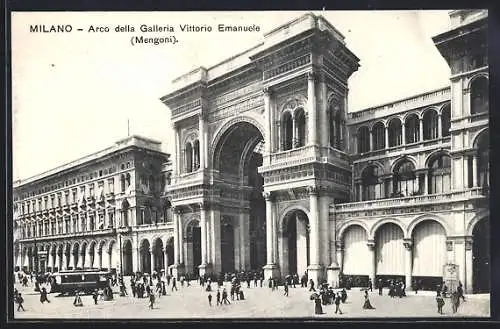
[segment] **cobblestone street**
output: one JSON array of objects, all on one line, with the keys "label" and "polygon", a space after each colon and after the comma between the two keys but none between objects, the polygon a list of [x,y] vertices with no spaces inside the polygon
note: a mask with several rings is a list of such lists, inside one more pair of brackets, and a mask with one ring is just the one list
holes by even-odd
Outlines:
[{"label": "cobblestone street", "polygon": [[161,296],[153,311],[148,308],[148,298],[140,299],[129,297],[120,297],[116,293],[114,301],[99,301],[97,306],[93,304],[92,296],[82,296],[84,307],[78,308],[72,305],[73,297],[56,297],[54,293],[49,295],[50,303],[41,304],[39,300],[39,294],[34,292],[32,287],[22,289],[16,284],[16,288],[22,292],[25,300],[24,307],[26,311],[14,312],[16,319],[60,318],[65,319],[101,319],[112,318],[157,319],[162,318],[169,319],[180,318],[184,319],[215,318],[300,318],[310,317],[326,319],[345,318],[392,317],[488,317],[490,313],[489,295],[478,295],[466,296],[466,302],[461,304],[458,313],[452,315],[451,306],[448,298],[444,307],[444,316],[436,313],[435,292],[421,292],[416,296],[412,291],[408,297],[402,299],[389,297],[386,290],[383,296],[379,296],[377,292],[370,293],[370,300],[376,310],[363,310],[362,306],[364,301],[363,294],[359,289],[348,290],[348,298],[346,304],[341,305],[342,315],[335,314],[335,306],[331,305],[323,306],[324,315],[314,315],[314,303],[309,300],[310,293],[304,288],[290,288],[289,298],[283,295],[283,287],[274,292],[267,288],[256,288],[244,289],[245,301],[231,301],[231,305],[215,306],[216,300],[215,291],[213,294],[212,308],[208,304],[207,294],[196,282],[189,287],[179,287],[179,291],[168,291],[168,296]]}]

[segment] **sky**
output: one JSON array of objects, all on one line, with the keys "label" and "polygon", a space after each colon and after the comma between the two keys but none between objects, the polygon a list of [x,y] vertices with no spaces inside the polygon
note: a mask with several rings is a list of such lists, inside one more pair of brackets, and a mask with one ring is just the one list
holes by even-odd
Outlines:
[{"label": "sky", "polygon": [[[128,135],[127,121],[130,121],[130,134],[137,134],[159,140],[165,152],[173,153],[174,148],[169,109],[158,99],[172,91],[171,81],[199,66],[208,67],[262,42],[264,33],[298,17],[306,12],[282,11],[278,12],[122,12],[91,13],[79,12],[12,13],[13,161],[13,179],[24,179],[108,147]],[[312,11],[325,16],[345,37],[346,46],[360,59],[360,69],[350,77],[348,103],[350,112],[385,103],[449,85],[450,70],[433,43],[431,37],[450,29],[448,11]],[[134,35],[155,36],[174,35],[179,43],[158,45],[131,45],[130,39]],[[30,33],[30,25],[71,24],[73,31],[69,33]],[[245,32],[223,33],[215,31],[218,23],[231,24],[258,25],[261,32]],[[174,26],[175,33],[139,33],[140,24]],[[191,24],[213,26],[213,32],[180,32],[179,24]],[[136,33],[114,32],[117,25],[123,27],[134,26]],[[110,28],[110,32],[88,32],[90,25]]]}]

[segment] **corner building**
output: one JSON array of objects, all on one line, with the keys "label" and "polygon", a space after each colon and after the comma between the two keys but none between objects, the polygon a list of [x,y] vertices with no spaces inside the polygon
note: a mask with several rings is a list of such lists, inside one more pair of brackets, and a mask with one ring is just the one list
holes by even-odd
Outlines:
[{"label": "corner building", "polygon": [[169,202],[166,197],[166,187],[169,183],[170,165],[169,155],[161,152],[160,142],[139,136],[131,136],[117,142],[111,147],[25,180],[14,182],[14,261],[15,270],[42,272],[75,269],[100,268],[114,270],[127,274],[136,271],[148,272],[161,269],[173,263],[172,216]]},{"label": "corner building", "polygon": [[434,43],[451,68],[450,87],[369,109],[348,113],[348,79],[359,67],[359,60],[348,48],[341,33],[322,17],[308,14],[266,33],[262,43],[208,69],[200,67],[174,80],[172,92],[160,99],[170,109],[175,138],[172,184],[168,189],[173,208],[174,273],[193,272],[207,273],[264,268],[265,277],[307,272],[315,282],[325,279],[334,285],[349,277],[356,280],[403,278],[409,286],[415,279],[430,287],[451,275],[463,282],[467,292],[489,290],[488,117],[487,10],[458,10],[450,12],[452,29],[433,38]]}]

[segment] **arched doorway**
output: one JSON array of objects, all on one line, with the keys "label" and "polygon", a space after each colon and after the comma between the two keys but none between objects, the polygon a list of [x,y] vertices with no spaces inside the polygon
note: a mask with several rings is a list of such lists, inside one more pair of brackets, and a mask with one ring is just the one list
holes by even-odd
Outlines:
[{"label": "arched doorway", "polygon": [[170,237],[167,241],[166,247],[165,248],[167,260],[166,259],[167,263],[165,267],[166,272],[168,272],[169,274],[173,274],[172,273],[169,268],[170,266],[174,264],[174,238],[172,237]]},{"label": "arched doorway", "polygon": [[235,268],[234,251],[234,229],[232,223],[232,218],[229,216],[223,216],[221,219],[221,271],[224,273],[233,272]]},{"label": "arched doorway", "polygon": [[88,257],[90,257],[89,262],[89,267],[91,268],[95,268],[98,266],[96,266],[97,264],[95,254],[96,256],[96,241],[95,243],[94,241],[90,243],[88,253]]},{"label": "arched doorway", "polygon": [[370,274],[371,269],[369,260],[372,259],[368,245],[368,239],[366,230],[362,227],[358,225],[351,225],[344,231],[342,240],[344,246],[343,263],[342,272],[343,276],[352,279],[355,277],[359,277],[366,281],[367,281]]},{"label": "arched doorway", "polygon": [[132,253],[132,245],[131,241],[127,239],[127,240],[124,241],[122,253],[123,263],[123,267],[124,275],[128,275],[132,274],[133,270]]},{"label": "arched doorway", "polygon": [[71,247],[69,243],[66,245],[64,250],[65,264],[64,268],[67,269],[73,268],[73,266],[71,262]]},{"label": "arched doorway", "polygon": [[475,226],[473,230],[473,272],[473,293],[485,293],[490,292],[490,277],[491,273],[490,268],[490,230],[489,215],[479,221]]},{"label": "arched doorway", "polygon": [[300,276],[307,272],[307,268],[310,262],[310,247],[309,224],[308,218],[305,212],[301,210],[292,210],[286,214],[283,223],[283,260],[288,262],[283,264],[283,275],[293,274],[297,274]]},{"label": "arched doorway", "polygon": [[73,261],[71,265],[72,267],[72,269],[77,269],[79,260],[79,244],[77,243],[76,242],[73,246],[72,254],[73,258]]},{"label": "arched doorway", "polygon": [[[218,141],[214,150],[214,168],[218,173],[220,181],[224,181],[225,198],[229,198],[242,205],[240,214],[229,213],[221,213],[220,233],[221,237],[221,271],[226,272],[233,272],[236,266],[247,270],[251,268],[258,269],[266,263],[266,250],[265,223],[266,219],[265,202],[262,195],[264,179],[257,169],[262,166],[263,138],[261,131],[252,123],[245,121],[240,121],[233,124],[223,133]],[[242,247],[250,245],[250,250]],[[225,184],[232,184],[230,188]]]},{"label": "arched doorway", "polygon": [[80,249],[80,257],[79,262],[77,268],[81,268],[82,269],[90,267],[88,265],[89,258],[87,254],[87,243],[85,242],[83,242]]},{"label": "arched doorway", "polygon": [[149,240],[145,239],[141,242],[140,249],[140,262],[141,266],[140,268],[141,272],[146,273],[151,273],[151,260],[150,249],[150,245]]},{"label": "arched doorway", "polygon": [[196,276],[198,273],[198,268],[201,263],[201,229],[199,226],[199,220],[192,220],[188,225],[186,229],[187,243],[187,256],[188,258],[186,263],[191,265],[191,267],[186,269],[189,272],[193,272]]},{"label": "arched doorway", "polygon": [[153,243],[153,251],[152,249],[154,262],[152,265],[153,267],[153,270],[159,273],[164,267],[163,244],[162,240],[158,237]]},{"label": "arched doorway", "polygon": [[380,278],[384,282],[391,280],[400,280],[404,281],[405,271],[405,252],[403,240],[404,240],[404,233],[400,226],[393,223],[385,223],[377,229],[375,235],[376,269],[376,273],[377,283]]},{"label": "arched doorway", "polygon": [[446,262],[446,234],[445,230],[441,224],[433,220],[424,220],[416,225],[412,232],[413,248],[413,271],[412,276],[414,280],[420,282],[423,289],[430,290],[436,289],[437,285],[442,283],[444,266]]}]

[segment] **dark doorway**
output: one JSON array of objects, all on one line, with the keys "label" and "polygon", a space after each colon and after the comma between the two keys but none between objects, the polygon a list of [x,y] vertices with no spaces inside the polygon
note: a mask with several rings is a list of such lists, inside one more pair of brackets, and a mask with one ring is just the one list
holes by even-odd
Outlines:
[{"label": "dark doorway", "polygon": [[124,243],[123,250],[123,267],[124,275],[128,275],[132,274],[133,269],[132,268],[132,246],[131,242],[128,240]]},{"label": "dark doorway", "polygon": [[289,269],[289,273],[297,273],[297,224],[294,216],[293,218],[289,220],[288,227],[288,253]]},{"label": "dark doorway", "polygon": [[249,186],[253,188],[250,196],[250,265],[253,270],[261,269],[266,264],[266,239],[265,222],[266,216],[265,201],[262,194],[264,181],[262,175],[258,173],[258,167],[262,166],[262,154],[255,152],[254,151],[247,166]]},{"label": "dark doorway", "polygon": [[194,272],[197,276],[198,274],[199,266],[201,263],[201,228],[199,227],[193,227],[192,238],[193,236],[193,274]]},{"label": "dark doorway", "polygon": [[490,292],[490,241],[489,220],[488,216],[477,223],[473,231],[473,293],[485,293]]},{"label": "dark doorway", "polygon": [[233,272],[235,267],[234,254],[234,230],[232,224],[226,220],[224,218],[221,222],[221,272],[226,273]]}]

